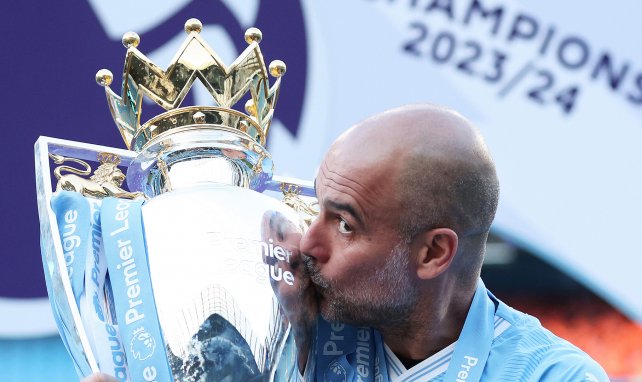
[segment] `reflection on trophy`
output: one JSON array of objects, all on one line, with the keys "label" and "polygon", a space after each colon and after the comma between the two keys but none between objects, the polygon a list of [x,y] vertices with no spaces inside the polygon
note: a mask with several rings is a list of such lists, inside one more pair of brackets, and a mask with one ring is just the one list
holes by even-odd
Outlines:
[{"label": "reflection on trophy", "polygon": [[[188,36],[166,71],[159,68],[138,50],[139,38],[135,33],[126,33],[122,42],[127,48],[121,97],[108,88],[114,78],[108,70],[99,70],[95,80],[105,88],[111,112],[129,151],[43,137],[36,143],[36,164],[43,262],[49,295],[61,335],[81,377],[100,370],[124,381],[245,381],[288,380],[296,362],[287,318],[296,317],[302,268],[298,242],[315,210],[302,199],[313,195],[310,183],[274,177],[271,157],[264,147],[285,68],[283,61],[273,61],[267,69],[259,46],[262,34],[252,27],[244,35],[249,47],[228,67],[199,35],[201,23],[193,18],[184,25]],[[216,101],[216,106],[179,106],[193,83],[198,78]],[[167,111],[141,124],[142,95],[147,96]],[[57,182],[54,193],[49,177],[51,160]],[[231,108],[246,96],[245,113]],[[280,191],[285,195],[285,203],[267,194]],[[127,167],[127,190],[122,187],[125,177],[119,166]],[[90,160],[100,162],[92,175]],[[268,72],[276,79],[270,87]]]}]

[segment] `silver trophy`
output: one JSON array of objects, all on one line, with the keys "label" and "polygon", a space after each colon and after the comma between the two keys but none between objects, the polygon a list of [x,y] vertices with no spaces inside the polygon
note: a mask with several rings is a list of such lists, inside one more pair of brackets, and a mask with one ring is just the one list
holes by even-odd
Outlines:
[{"label": "silver trophy", "polygon": [[[127,48],[121,97],[109,89],[113,76],[106,70],[98,71],[96,81],[104,86],[112,114],[129,151],[43,137],[36,144],[36,165],[43,262],[49,295],[60,332],[81,377],[100,370],[115,375],[120,381],[163,380],[162,370],[144,368],[141,376],[134,374],[135,366],[152,360],[152,355],[164,351],[170,381],[243,381],[288,380],[295,371],[296,354],[288,320],[300,306],[298,280],[304,271],[298,243],[315,211],[311,183],[274,176],[271,157],[264,147],[286,64],[274,60],[267,69],[259,45],[262,33],[254,27],[246,32],[247,49],[228,67],[199,35],[201,23],[193,18],[184,25],[188,36],[166,71],[157,67],[137,49],[139,38],[135,33],[125,33],[123,43]],[[107,248],[108,232],[97,233],[101,225],[93,219],[106,197],[143,201],[141,209],[147,273],[133,267],[132,261]],[[153,294],[154,309],[162,336],[157,339],[134,319],[143,315],[137,305],[145,290]],[[67,192],[81,193],[89,208],[89,228],[83,231],[80,215],[52,207]],[[178,107],[196,78],[203,83],[218,105]],[[143,93],[167,110],[141,125],[140,120]],[[244,112],[231,108],[249,93]],[[123,288],[128,306],[120,307],[117,296]],[[115,285],[117,272],[123,273],[126,286]],[[57,184],[54,191],[50,177],[52,162],[58,165],[53,171]],[[119,167],[126,167],[128,191],[120,187],[125,178]],[[125,322],[117,314],[120,308],[128,310]],[[100,164],[91,175],[91,160]],[[268,72],[276,79],[270,87]],[[139,282],[148,276],[151,283]],[[82,232],[87,232],[84,248]]]}]

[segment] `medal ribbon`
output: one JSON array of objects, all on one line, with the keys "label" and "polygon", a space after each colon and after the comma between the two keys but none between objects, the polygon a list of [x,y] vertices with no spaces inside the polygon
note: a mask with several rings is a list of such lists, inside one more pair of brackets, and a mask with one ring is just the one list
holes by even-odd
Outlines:
[{"label": "medal ribbon", "polygon": [[[349,326],[344,324],[331,324],[319,317],[317,327],[316,343],[314,347],[315,354],[312,358],[315,364],[309,365],[315,371],[306,375],[322,382],[389,381],[382,338],[379,332],[370,328]],[[479,382],[488,357],[494,335],[494,319],[496,306],[480,279],[468,314],[445,375],[444,382]],[[401,381],[422,381],[423,369],[413,373],[404,375]]]},{"label": "medal ribbon", "polygon": [[489,295],[481,279],[479,279],[475,294],[468,314],[445,376],[444,381],[448,382],[453,381],[458,382],[462,381],[471,382],[476,382],[480,380],[485,365],[489,355],[492,342],[494,335],[494,318],[496,309],[496,305]]},{"label": "medal ribbon", "polygon": [[309,365],[315,369],[313,373],[305,373],[310,377],[315,376],[315,381],[331,382],[362,381],[389,381],[386,366],[382,340],[379,332],[367,327],[354,327],[349,325],[337,323],[331,324],[319,317],[317,324],[317,334],[314,361],[317,365]]}]

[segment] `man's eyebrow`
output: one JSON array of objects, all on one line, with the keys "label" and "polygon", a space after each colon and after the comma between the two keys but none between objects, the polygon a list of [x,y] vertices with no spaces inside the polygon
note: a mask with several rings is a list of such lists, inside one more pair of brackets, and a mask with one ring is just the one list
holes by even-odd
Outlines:
[{"label": "man's eyebrow", "polygon": [[359,224],[363,226],[363,220],[360,213],[357,212],[357,211],[352,205],[331,200],[324,200],[324,204],[333,209],[346,212],[356,219]]}]

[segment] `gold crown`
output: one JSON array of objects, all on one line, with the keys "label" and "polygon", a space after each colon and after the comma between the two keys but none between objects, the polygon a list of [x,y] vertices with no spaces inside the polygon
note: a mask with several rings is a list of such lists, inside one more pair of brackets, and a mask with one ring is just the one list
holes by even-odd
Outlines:
[{"label": "gold crown", "polygon": [[118,155],[104,152],[101,152],[97,154],[97,161],[101,164],[108,164],[119,165],[121,161],[120,157]]},{"label": "gold crown", "polygon": [[[270,63],[269,72],[277,80],[269,87],[268,75],[259,44],[263,34],[256,28],[247,29],[245,39],[249,45],[228,68],[219,57],[199,35],[203,25],[196,19],[190,19],[184,24],[188,36],[165,72],[137,49],[140,39],[136,33],[130,32],[124,34],[122,41],[127,50],[123,74],[122,97],[115,94],[109,86],[113,79],[112,73],[104,68],[96,73],[96,81],[105,88],[111,113],[128,148],[139,152],[150,140],[163,133],[179,127],[201,124],[215,125],[242,131],[259,144],[264,146],[278,96],[281,78],[286,70],[285,64],[278,59]],[[198,77],[216,101],[217,106],[197,106],[178,108],[192,85]],[[167,111],[140,125],[140,120],[143,93]],[[251,97],[245,105],[246,114],[231,108],[250,90]]]}]

